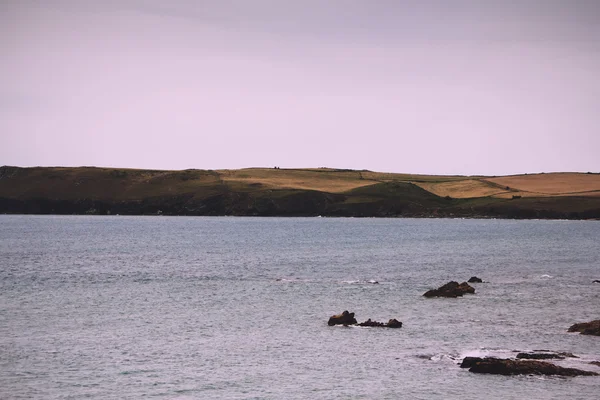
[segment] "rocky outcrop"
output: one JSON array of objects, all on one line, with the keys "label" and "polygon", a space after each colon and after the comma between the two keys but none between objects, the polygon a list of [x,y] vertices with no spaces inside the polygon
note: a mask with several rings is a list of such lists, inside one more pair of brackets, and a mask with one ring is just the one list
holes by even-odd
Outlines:
[{"label": "rocky outcrop", "polygon": [[462,296],[466,293],[475,294],[475,289],[466,282],[460,283],[452,281],[436,289],[433,289],[426,292],[423,296],[428,297],[449,297],[454,298]]},{"label": "rocky outcrop", "polygon": [[357,321],[354,316],[355,316],[355,313],[350,313],[346,310],[347,311],[344,311],[340,314],[331,316],[329,319],[328,324],[329,326],[340,325],[352,325],[357,323]]},{"label": "rocky outcrop", "polygon": [[584,335],[591,335],[600,336],[600,320],[594,320],[594,321],[582,323],[578,323],[571,326],[568,330],[568,332],[579,332]]},{"label": "rocky outcrop", "polygon": [[593,280],[593,283],[600,283],[600,280]]},{"label": "rocky outcrop", "polygon": [[402,327],[402,322],[399,321],[395,319],[391,319],[386,323],[379,322],[369,319],[366,321],[358,324],[358,326],[369,327],[381,327],[394,328],[398,328]]},{"label": "rocky outcrop", "polygon": [[483,281],[483,280],[475,276],[472,277],[466,282],[471,283],[482,283]]},{"label": "rocky outcrop", "polygon": [[478,357],[466,357],[461,364],[461,368],[469,368],[469,372],[490,374],[509,375],[547,375],[570,376],[597,376],[599,373],[571,368],[567,368],[561,367],[546,361],[519,360],[503,359],[491,357],[480,358]]},{"label": "rocky outcrop", "polygon": [[594,365],[600,367],[600,361],[593,361],[588,364]]}]

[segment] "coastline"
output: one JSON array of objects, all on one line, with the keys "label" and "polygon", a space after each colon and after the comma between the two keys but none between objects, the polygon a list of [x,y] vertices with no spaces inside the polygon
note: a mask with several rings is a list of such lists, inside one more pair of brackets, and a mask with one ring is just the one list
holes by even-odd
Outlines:
[{"label": "coastline", "polygon": [[[521,175],[509,177],[476,177],[436,176],[378,173],[364,170],[304,169],[192,170],[176,171],[134,170],[88,167],[75,168],[51,167],[0,167],[0,214],[113,215],[230,216],[293,217],[435,218],[600,220],[600,174],[574,173]],[[559,193],[555,194],[531,191],[544,189],[544,184]],[[514,182],[520,186],[500,186],[497,182]]]}]

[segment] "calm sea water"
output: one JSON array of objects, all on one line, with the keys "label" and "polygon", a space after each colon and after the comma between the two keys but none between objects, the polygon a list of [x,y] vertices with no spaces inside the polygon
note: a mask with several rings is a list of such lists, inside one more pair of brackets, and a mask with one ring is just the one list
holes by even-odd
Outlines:
[{"label": "calm sea water", "polygon": [[[559,363],[600,372],[590,361],[600,359],[600,338],[566,333],[570,324],[600,318],[600,285],[591,282],[600,278],[600,222],[413,219],[248,218],[158,217],[0,216],[0,398],[79,399],[117,399],[151,397],[174,399],[466,399],[489,398],[514,399],[598,399],[600,377],[557,378],[485,376],[470,373],[456,365],[466,355],[515,356],[514,350],[542,349],[571,352],[581,357]],[[477,294],[458,299],[425,299],[421,293],[452,280],[464,281],[475,274],[489,283],[475,284]],[[356,313],[359,322],[371,318],[382,322],[395,317],[405,325],[398,330],[327,326],[328,316],[347,309]]]}]

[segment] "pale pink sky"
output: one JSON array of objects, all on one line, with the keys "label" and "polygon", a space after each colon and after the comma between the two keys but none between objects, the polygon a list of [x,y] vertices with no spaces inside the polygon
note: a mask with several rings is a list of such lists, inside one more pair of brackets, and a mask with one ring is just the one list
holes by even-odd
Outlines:
[{"label": "pale pink sky", "polygon": [[511,1],[456,0],[422,1],[270,1],[114,0],[110,1],[48,0],[1,0],[0,5],[0,165],[35,166],[103,166],[166,169],[212,169],[260,166],[301,167],[331,167],[434,174],[502,174],[561,171],[600,171],[600,1],[535,0]]}]

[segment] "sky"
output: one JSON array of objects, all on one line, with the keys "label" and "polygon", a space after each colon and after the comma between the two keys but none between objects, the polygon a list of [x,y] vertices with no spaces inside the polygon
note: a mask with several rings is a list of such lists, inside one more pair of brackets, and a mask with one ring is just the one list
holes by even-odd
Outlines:
[{"label": "sky", "polygon": [[225,169],[278,166],[282,168],[330,167],[427,174],[496,175],[559,171],[600,172],[600,0],[530,0],[512,1],[460,0],[268,1],[194,0],[0,0],[0,165],[33,166],[94,166],[161,169]]}]

